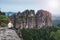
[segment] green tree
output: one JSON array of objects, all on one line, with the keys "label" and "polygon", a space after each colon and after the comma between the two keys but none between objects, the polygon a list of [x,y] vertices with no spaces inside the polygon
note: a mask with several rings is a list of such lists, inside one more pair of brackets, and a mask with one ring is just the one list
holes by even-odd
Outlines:
[{"label": "green tree", "polygon": [[55,31],[57,32],[51,32],[51,36],[50,34],[51,39],[58,40],[60,40],[60,30]]},{"label": "green tree", "polygon": [[8,24],[8,20],[9,18],[8,17],[4,15],[0,15],[0,26],[6,26],[7,22]]}]

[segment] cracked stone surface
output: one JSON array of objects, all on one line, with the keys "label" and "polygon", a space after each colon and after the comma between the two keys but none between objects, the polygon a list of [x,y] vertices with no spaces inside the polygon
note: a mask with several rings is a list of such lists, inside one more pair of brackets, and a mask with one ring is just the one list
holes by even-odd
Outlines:
[{"label": "cracked stone surface", "polygon": [[0,40],[20,40],[20,39],[14,30],[5,28],[0,28]]}]

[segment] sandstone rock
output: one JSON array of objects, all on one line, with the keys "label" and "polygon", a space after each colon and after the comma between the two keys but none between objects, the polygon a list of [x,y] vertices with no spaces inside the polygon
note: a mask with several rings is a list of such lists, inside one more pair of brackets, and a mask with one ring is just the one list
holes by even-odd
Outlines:
[{"label": "sandstone rock", "polygon": [[[17,13],[18,13],[11,16],[11,19],[13,19],[14,20],[14,18],[16,17],[16,20],[15,21],[16,21],[16,26],[17,28],[21,28],[22,29],[22,28],[34,28],[34,27],[37,27],[39,28],[43,26],[51,26],[52,25],[51,13],[47,11],[44,10],[38,10],[37,13],[35,14],[35,11],[34,10],[25,10],[25,11],[23,11],[22,13],[20,12]],[[15,15],[15,17],[14,16]],[[17,26],[18,26],[18,27]]]},{"label": "sandstone rock", "polygon": [[47,11],[42,10],[38,10],[37,14],[36,12],[36,18],[37,16],[36,20],[38,20],[36,22],[38,27],[47,26],[51,26],[52,19],[51,18],[51,13]]},{"label": "sandstone rock", "polygon": [[[0,27],[0,40],[21,40],[18,36],[15,31],[10,29],[4,28],[1,29]],[[3,30],[2,31],[2,29],[3,29]]]}]

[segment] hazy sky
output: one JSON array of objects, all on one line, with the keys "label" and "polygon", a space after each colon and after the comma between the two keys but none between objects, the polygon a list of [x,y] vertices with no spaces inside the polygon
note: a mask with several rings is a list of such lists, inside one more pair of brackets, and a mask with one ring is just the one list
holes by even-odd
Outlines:
[{"label": "hazy sky", "polygon": [[53,15],[60,16],[60,0],[0,0],[0,10],[6,12],[10,12],[8,11],[15,12],[21,11],[21,12],[27,9],[30,9],[28,10],[32,9],[36,11],[40,9],[46,10],[52,13]]}]

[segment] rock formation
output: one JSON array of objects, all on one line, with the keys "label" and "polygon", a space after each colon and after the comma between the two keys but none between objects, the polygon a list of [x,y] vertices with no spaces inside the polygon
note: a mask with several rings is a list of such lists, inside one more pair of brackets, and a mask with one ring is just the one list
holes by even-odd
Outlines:
[{"label": "rock formation", "polygon": [[51,17],[51,13],[50,13],[47,11],[42,10],[38,10],[36,14],[36,23],[37,27],[47,26],[51,26],[51,20],[52,22]]},{"label": "rock formation", "polygon": [[16,28],[22,28],[20,29],[25,28],[35,28],[33,27],[37,28],[35,27],[39,28],[45,26],[51,26],[52,22],[51,24],[52,20],[51,17],[51,13],[47,11],[43,10],[38,10],[36,14],[35,15],[35,11],[33,10],[24,10],[26,11],[21,12],[23,13],[19,12],[18,13],[11,16],[10,15],[10,19],[11,19],[15,20],[16,26]]}]

